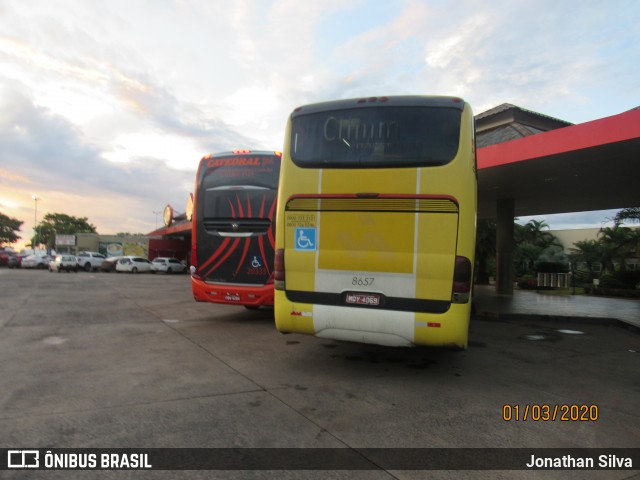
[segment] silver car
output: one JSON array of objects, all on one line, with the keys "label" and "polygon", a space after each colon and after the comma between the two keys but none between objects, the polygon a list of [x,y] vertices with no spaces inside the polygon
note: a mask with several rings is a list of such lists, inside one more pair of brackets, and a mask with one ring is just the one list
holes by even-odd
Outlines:
[{"label": "silver car", "polygon": [[151,262],[147,259],[142,257],[136,256],[124,256],[119,259],[116,264],[115,272],[127,272],[131,273],[146,272],[150,272],[151,268]]},{"label": "silver car", "polygon": [[29,255],[22,260],[21,266],[24,268],[45,269],[47,268],[49,264],[53,259],[50,255]]},{"label": "silver car", "polygon": [[186,272],[187,268],[186,264],[175,258],[169,257],[157,257],[152,261],[151,270],[152,273],[163,272],[168,274],[173,273],[182,273]]},{"label": "silver car", "polygon": [[73,271],[77,273],[78,269],[78,262],[76,256],[63,254],[61,255],[57,255],[54,260],[49,263],[48,267],[50,272],[58,271],[58,273],[64,270],[68,272]]}]

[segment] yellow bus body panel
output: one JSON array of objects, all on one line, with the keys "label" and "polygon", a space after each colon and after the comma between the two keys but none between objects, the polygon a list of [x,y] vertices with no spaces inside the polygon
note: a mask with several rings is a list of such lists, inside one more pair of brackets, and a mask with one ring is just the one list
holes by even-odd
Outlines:
[{"label": "yellow bus body panel", "polygon": [[401,213],[339,212],[341,213],[322,212],[319,245],[318,269],[327,270],[342,270],[367,272],[412,273],[414,260],[414,232],[415,214]]}]

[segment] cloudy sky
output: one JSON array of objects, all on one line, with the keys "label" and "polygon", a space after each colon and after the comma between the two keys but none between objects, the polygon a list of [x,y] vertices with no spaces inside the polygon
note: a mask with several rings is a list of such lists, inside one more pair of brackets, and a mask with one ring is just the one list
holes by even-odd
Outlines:
[{"label": "cloudy sky", "polygon": [[[325,0],[317,2],[283,0],[0,0],[0,212],[24,221],[22,237],[31,237],[37,196],[37,219],[50,211],[88,218],[101,233],[148,232],[163,222],[160,212],[168,203],[181,213],[193,186],[197,163],[204,154],[237,148],[282,149],[286,116],[296,107],[310,102],[364,96],[404,94],[453,94],[466,98],[477,114],[505,102],[576,123],[620,113],[640,105],[640,2],[616,0],[517,0],[489,2],[477,0]],[[545,217],[552,228],[599,226],[616,211]]]}]

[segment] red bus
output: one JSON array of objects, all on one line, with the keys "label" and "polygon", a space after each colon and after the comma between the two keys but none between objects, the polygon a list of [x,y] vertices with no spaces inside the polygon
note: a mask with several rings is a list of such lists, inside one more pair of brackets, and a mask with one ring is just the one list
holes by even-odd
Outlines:
[{"label": "red bus", "polygon": [[281,156],[281,152],[271,151],[236,150],[203,157],[200,162],[196,179],[192,228],[191,283],[195,301],[242,305],[248,308],[273,305],[273,267],[275,240],[275,215]]}]

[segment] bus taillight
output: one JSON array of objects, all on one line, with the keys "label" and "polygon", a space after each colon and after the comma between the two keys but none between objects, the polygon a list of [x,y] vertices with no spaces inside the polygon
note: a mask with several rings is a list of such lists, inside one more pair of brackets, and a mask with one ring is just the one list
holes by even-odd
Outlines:
[{"label": "bus taillight", "polygon": [[285,290],[285,276],[284,253],[284,249],[278,249],[275,251],[274,270],[273,274],[274,282],[274,288],[278,290]]},{"label": "bus taillight", "polygon": [[198,272],[197,246],[194,244],[192,246],[191,265],[189,270],[192,277],[196,278],[201,280],[202,278]]},{"label": "bus taillight", "polygon": [[471,289],[472,271],[471,262],[468,258],[461,256],[456,256],[455,262],[453,283],[452,292],[452,303],[467,303],[469,299]]}]

